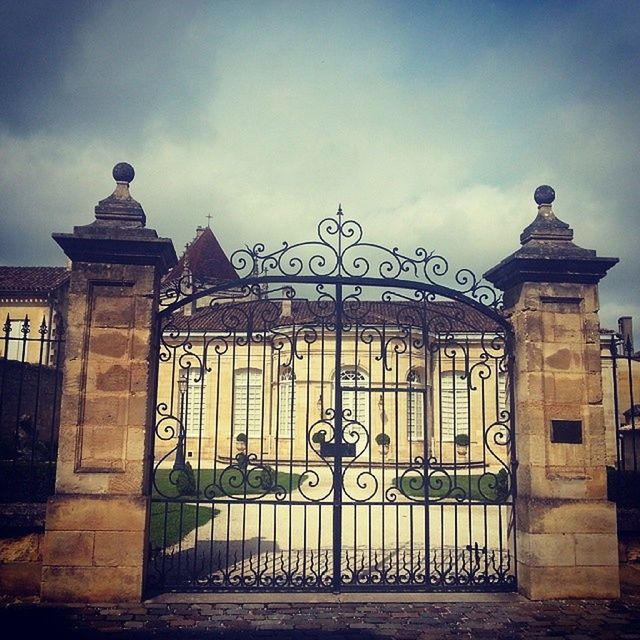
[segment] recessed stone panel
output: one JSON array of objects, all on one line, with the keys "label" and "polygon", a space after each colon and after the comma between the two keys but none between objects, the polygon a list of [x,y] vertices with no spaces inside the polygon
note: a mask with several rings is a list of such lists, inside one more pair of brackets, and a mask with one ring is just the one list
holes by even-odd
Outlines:
[{"label": "recessed stone panel", "polygon": [[551,420],[551,443],[576,444],[582,444],[583,440],[583,435],[582,422],[577,420]]}]

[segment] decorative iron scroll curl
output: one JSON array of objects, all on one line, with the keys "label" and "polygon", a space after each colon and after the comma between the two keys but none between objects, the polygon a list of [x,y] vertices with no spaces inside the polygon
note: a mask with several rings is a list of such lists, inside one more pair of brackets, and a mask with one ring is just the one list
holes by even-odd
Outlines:
[{"label": "decorative iron scroll curl", "polygon": [[502,297],[496,290],[476,276],[470,269],[463,268],[451,274],[448,262],[444,257],[422,247],[417,247],[412,255],[403,253],[396,247],[390,248],[364,241],[363,227],[356,221],[344,219],[340,208],[335,217],[322,218],[317,227],[317,239],[291,244],[284,241],[281,248],[268,253],[264,244],[260,243],[237,250],[231,255],[231,263],[243,279],[258,274],[295,277],[300,276],[361,278],[374,277],[387,280],[412,279],[431,285],[446,286],[496,311],[502,308]]},{"label": "decorative iron scroll curl", "polygon": [[[411,466],[405,468],[397,477],[392,486],[386,489],[385,498],[392,503],[402,499],[420,503],[426,501],[434,504],[451,502],[460,503],[509,504],[513,496],[513,484],[510,467],[500,460],[500,469],[488,470],[477,476],[470,476],[466,471],[457,471],[442,465],[433,457],[426,461],[418,455]],[[484,437],[499,440],[501,445],[506,445],[510,436],[504,433],[504,425],[500,424],[500,436],[493,433],[493,429],[489,429],[493,435]],[[491,427],[498,427],[497,423]]]}]

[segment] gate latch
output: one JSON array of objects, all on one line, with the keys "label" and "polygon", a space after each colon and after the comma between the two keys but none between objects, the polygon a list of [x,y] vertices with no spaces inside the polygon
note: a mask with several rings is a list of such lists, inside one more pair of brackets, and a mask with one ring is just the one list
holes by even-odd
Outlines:
[{"label": "gate latch", "polygon": [[320,455],[325,458],[346,457],[356,457],[356,448],[355,443],[344,443],[338,444],[330,442],[322,442],[320,446]]}]

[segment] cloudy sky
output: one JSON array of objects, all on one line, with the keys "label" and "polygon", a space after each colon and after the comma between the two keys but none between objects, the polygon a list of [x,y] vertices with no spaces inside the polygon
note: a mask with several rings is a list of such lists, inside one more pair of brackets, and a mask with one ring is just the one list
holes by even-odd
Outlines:
[{"label": "cloudy sky", "polygon": [[499,1],[383,2],[157,1],[149,2],[0,0],[0,199],[3,223],[0,238],[0,264],[64,264],[65,258],[49,235],[92,221],[94,204],[112,191],[111,166],[126,160],[137,169],[131,193],[145,208],[149,225],[173,239],[179,253],[210,213],[212,228],[227,251],[262,240],[274,249],[281,240],[300,241],[314,235],[317,219],[335,211],[338,203],[364,225],[368,239],[408,250],[420,245],[445,255],[453,266],[483,272],[518,247],[519,233],[536,215],[532,195],[537,184],[552,184],[556,190],[555,213],[574,227],[576,243],[622,259],[601,285],[603,323],[613,328],[618,315],[633,314],[640,325],[640,253],[638,225],[640,194],[640,2]]}]

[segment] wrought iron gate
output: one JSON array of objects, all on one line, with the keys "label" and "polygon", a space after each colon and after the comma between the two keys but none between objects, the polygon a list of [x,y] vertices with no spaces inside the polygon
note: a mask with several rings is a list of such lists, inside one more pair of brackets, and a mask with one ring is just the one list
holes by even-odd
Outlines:
[{"label": "wrought iron gate", "polygon": [[262,245],[237,251],[230,259],[239,277],[222,281],[198,280],[187,267],[165,286],[161,318],[148,581],[150,591],[275,590],[362,590],[503,591],[515,589],[513,438],[510,384],[509,329],[501,314],[498,294],[465,269],[454,274],[455,289],[440,284],[449,269],[445,259],[419,248],[412,256],[364,242],[360,225],[343,217],[342,211],[319,222],[317,239],[267,253]]}]

